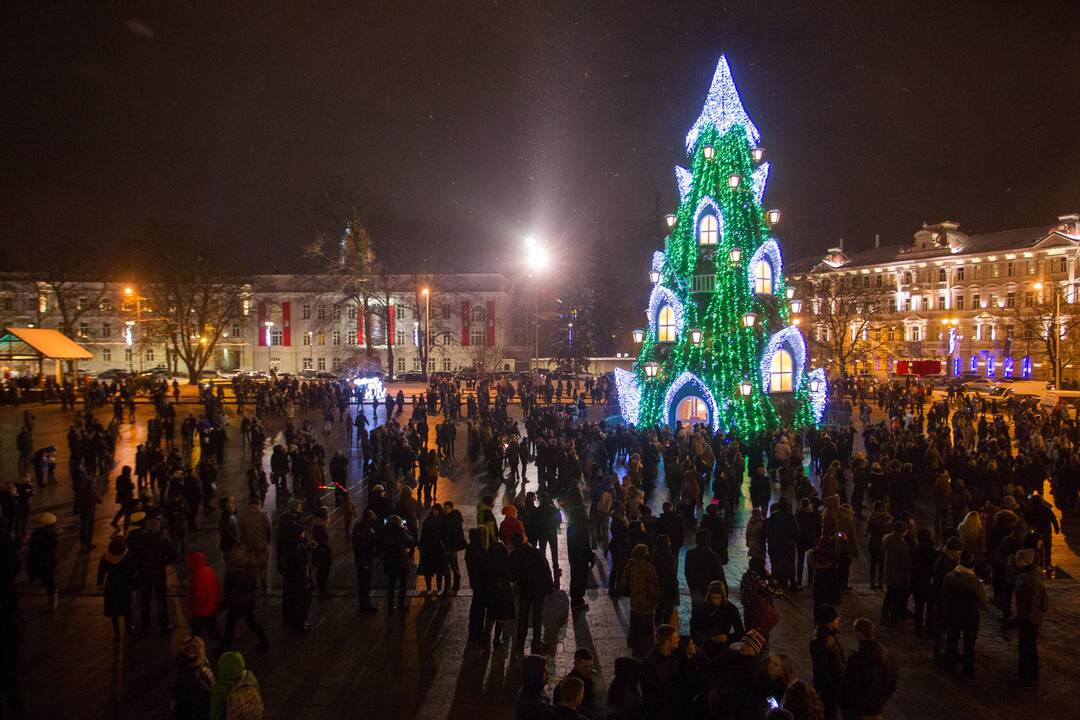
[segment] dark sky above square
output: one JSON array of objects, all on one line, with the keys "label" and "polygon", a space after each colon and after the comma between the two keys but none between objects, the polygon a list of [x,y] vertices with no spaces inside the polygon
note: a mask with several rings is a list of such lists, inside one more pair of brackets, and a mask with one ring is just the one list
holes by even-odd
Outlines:
[{"label": "dark sky above square", "polygon": [[233,246],[259,270],[288,270],[306,241],[337,226],[318,206],[321,192],[358,193],[387,230],[375,241],[405,243],[416,234],[438,238],[465,269],[513,270],[523,236],[535,233],[567,256],[598,237],[626,246],[627,267],[645,267],[656,194],[666,210],[678,199],[671,168],[685,159],[683,139],[700,108],[719,54],[726,52],[748,112],[759,128],[772,168],[766,203],[785,212],[778,234],[789,257],[821,252],[843,234],[849,247],[907,242],[922,222],[950,218],[975,231],[1052,223],[1058,213],[1080,210],[1080,48],[1076,2],[613,2],[445,2],[10,3],[3,12],[3,111],[7,135],[0,211],[8,259],[35,233],[62,232],[78,243],[130,243],[152,220],[195,223]]}]

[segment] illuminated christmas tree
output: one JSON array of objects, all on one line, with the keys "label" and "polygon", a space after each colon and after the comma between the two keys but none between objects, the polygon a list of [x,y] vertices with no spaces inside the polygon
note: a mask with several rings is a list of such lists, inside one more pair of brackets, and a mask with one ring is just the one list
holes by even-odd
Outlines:
[{"label": "illuminated christmas tree", "polygon": [[786,292],[780,247],[771,230],[779,220],[778,210],[766,211],[762,203],[770,165],[763,158],[759,132],[744,110],[725,57],[721,57],[702,111],[685,138],[691,168],[675,167],[680,202],[677,212],[666,217],[670,232],[663,252],[655,252],[649,274],[653,284],[647,311],[648,327],[634,335],[643,344],[633,371],[615,371],[623,419],[640,426],[674,425],[676,421],[706,424],[744,437],[789,423],[801,426],[820,421],[825,401],[824,373],[820,369],[808,372],[805,340],[792,319],[792,300]]}]

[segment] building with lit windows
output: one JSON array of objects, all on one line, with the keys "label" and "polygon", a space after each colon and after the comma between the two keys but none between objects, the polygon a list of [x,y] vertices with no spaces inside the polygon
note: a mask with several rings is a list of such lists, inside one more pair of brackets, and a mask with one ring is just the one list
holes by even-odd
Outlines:
[{"label": "building with lit windows", "polygon": [[[387,369],[387,358],[392,355],[395,374],[421,370],[426,344],[428,371],[454,372],[462,369],[515,370],[530,356],[526,310],[516,306],[513,282],[503,274],[476,273],[421,276],[430,286],[419,286],[416,276],[396,275],[374,277],[361,294],[330,290],[341,281],[318,275],[260,275],[249,278],[242,307],[221,335],[207,370],[258,370],[331,372],[351,367]],[[80,368],[93,373],[116,369],[136,372],[158,368],[186,371],[155,331],[155,311],[136,285],[90,280],[65,284],[59,298],[55,289],[27,278],[8,275],[0,284],[0,326],[63,328],[66,316],[72,337],[95,354],[92,360],[80,362]],[[35,368],[5,368],[33,372]]]},{"label": "building with lit windows", "polygon": [[[909,245],[883,246],[848,254],[842,247],[830,249],[825,256],[793,263],[787,269],[788,280],[803,300],[800,321],[819,352],[841,347],[829,333],[847,331],[852,348],[847,374],[871,374],[881,377],[896,373],[964,375],[976,374],[993,378],[1054,379],[1054,351],[1060,355],[1063,382],[1075,381],[1080,363],[1080,316],[1076,313],[1080,235],[1080,214],[1061,215],[1053,225],[977,234],[966,234],[955,221],[922,226]],[[839,372],[835,357],[822,360],[834,375]],[[858,306],[875,298],[870,318]]]}]

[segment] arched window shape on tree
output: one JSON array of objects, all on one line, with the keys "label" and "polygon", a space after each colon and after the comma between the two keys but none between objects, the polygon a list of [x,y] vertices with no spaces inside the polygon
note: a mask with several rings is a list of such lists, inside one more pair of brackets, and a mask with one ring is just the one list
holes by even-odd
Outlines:
[{"label": "arched window shape on tree", "polygon": [[724,231],[723,219],[719,206],[710,196],[703,196],[699,202],[694,214],[698,245],[711,247],[719,244]]},{"label": "arched window shape on tree", "polygon": [[701,217],[698,227],[698,241],[700,246],[714,246],[718,244],[719,238],[719,226],[716,215],[710,213],[706,213]]},{"label": "arched window shape on tree", "polygon": [[486,322],[486,308],[481,305],[474,305],[471,310],[470,315],[470,321],[473,323],[482,323]]},{"label": "arched window shape on tree", "polygon": [[672,307],[668,304],[664,304],[659,311],[657,319],[657,338],[658,342],[674,342],[676,337],[676,316]]},{"label": "arched window shape on tree", "polygon": [[794,365],[791,353],[785,348],[780,348],[773,356],[771,361],[769,391],[771,393],[781,393],[792,392],[794,388]]},{"label": "arched window shape on tree", "polygon": [[771,264],[766,259],[762,258],[757,261],[754,266],[754,294],[773,295],[773,273]]}]

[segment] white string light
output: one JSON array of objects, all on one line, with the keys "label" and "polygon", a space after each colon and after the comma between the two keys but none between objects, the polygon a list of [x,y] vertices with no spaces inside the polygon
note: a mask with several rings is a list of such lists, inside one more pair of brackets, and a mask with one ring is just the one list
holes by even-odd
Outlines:
[{"label": "white string light", "polygon": [[629,424],[638,424],[641,393],[640,385],[635,374],[620,368],[615,368],[613,374],[618,396],[618,400],[622,416]]},{"label": "white string light", "polygon": [[[815,422],[820,423],[823,417],[827,402],[828,386],[826,375],[824,369],[820,368],[815,368],[809,373],[808,377],[811,382],[810,387],[810,398]],[[814,391],[814,379],[819,380],[817,392]]]},{"label": "white string light", "polygon": [[789,326],[773,334],[766,345],[759,366],[762,388],[767,391],[770,387],[771,369],[773,358],[780,348],[786,345],[792,352],[794,364],[793,373],[793,389],[798,390],[801,384],[806,358],[806,343],[801,333],[796,326]]},{"label": "white string light", "polygon": [[692,181],[692,173],[684,167],[675,166],[675,177],[680,197],[680,203],[684,201],[690,192]]},{"label": "white string light", "polygon": [[764,162],[752,171],[751,178],[752,188],[757,204],[762,204],[770,168],[770,162]]},{"label": "white string light", "polygon": [[721,56],[715,71],[711,86],[701,113],[689,131],[686,140],[687,153],[692,155],[699,136],[706,126],[713,125],[721,136],[735,125],[741,125],[752,148],[757,146],[760,139],[760,133],[745,111],[725,56]]},{"label": "white string light", "polygon": [[707,385],[696,374],[686,371],[676,378],[667,391],[664,404],[667,416],[670,418],[673,410],[672,405],[681,389],[688,384],[693,384],[695,389],[705,400],[709,406],[711,423],[714,432],[719,429],[719,414],[717,404]]},{"label": "white string light", "polygon": [[783,274],[782,256],[778,244],[775,239],[771,238],[759,246],[749,261],[748,270],[748,281],[751,294],[755,294],[756,288],[756,265],[766,257],[771,266],[774,294],[778,287],[778,282]]},{"label": "white string light", "polygon": [[656,323],[660,308],[665,304],[670,305],[674,313],[676,322],[676,333],[680,335],[683,331],[685,317],[683,304],[671,289],[658,284],[653,286],[647,313],[647,318],[649,325],[649,332],[656,334],[657,328]]}]

